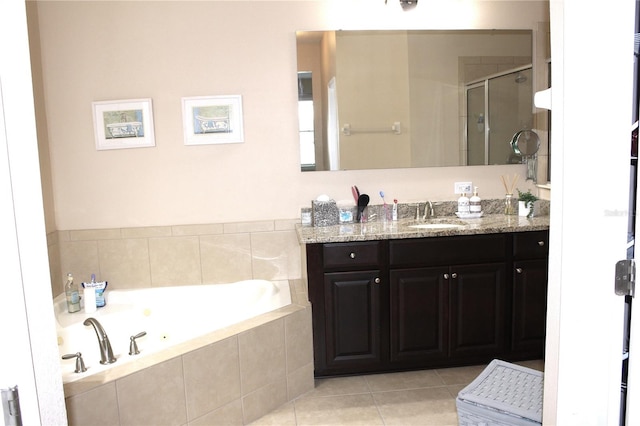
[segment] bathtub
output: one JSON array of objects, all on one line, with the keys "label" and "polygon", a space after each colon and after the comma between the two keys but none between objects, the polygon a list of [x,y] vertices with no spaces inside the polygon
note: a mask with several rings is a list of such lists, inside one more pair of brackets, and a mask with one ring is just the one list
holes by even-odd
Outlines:
[{"label": "bathtub", "polygon": [[[71,314],[67,312],[64,293],[53,299],[60,356],[81,352],[87,371],[83,373],[75,373],[75,359],[61,360],[63,383],[69,383],[101,373],[109,374],[109,369],[118,368],[126,364],[147,365],[142,360],[164,352],[170,352],[182,344],[291,304],[291,295],[288,281],[248,280],[230,284],[201,285],[121,290],[106,290],[106,306],[88,315],[83,310]],[[90,317],[97,319],[102,325],[108,336],[117,362],[106,365],[100,364],[100,354],[97,336],[92,326],[83,325],[84,320]],[[142,332],[147,334],[136,339],[140,355],[129,355],[130,337]]]}]

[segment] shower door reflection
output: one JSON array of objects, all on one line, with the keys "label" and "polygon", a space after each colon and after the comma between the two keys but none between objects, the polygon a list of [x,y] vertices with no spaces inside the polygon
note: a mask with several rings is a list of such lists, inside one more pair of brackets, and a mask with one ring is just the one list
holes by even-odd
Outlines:
[{"label": "shower door reflection", "polygon": [[516,132],[523,129],[532,129],[533,123],[533,108],[532,69],[529,67],[512,70],[466,85],[467,116],[466,133],[467,165],[513,164],[522,162],[522,158],[512,152],[510,141]]}]

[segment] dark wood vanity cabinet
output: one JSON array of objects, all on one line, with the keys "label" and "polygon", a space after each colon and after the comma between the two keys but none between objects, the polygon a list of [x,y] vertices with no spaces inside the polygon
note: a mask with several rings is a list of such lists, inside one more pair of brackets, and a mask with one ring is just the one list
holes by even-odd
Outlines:
[{"label": "dark wood vanity cabinet", "polygon": [[321,376],[426,368],[487,362],[494,358],[520,359],[541,354],[544,341],[544,321],[546,310],[546,231],[511,234],[492,234],[307,245],[307,266],[310,300],[312,304],[315,374]]},{"label": "dark wood vanity cabinet", "polygon": [[512,286],[512,322],[511,350],[517,357],[541,357],[544,352],[544,347],[546,324],[547,289],[548,275],[548,231],[535,231],[514,234],[513,239]]},{"label": "dark wood vanity cabinet", "polygon": [[488,355],[503,352],[505,346],[506,258],[507,236],[503,234],[445,237],[389,241],[391,312],[390,323],[391,363],[409,363],[424,367],[438,360],[444,364],[457,360],[470,360],[483,359]]}]

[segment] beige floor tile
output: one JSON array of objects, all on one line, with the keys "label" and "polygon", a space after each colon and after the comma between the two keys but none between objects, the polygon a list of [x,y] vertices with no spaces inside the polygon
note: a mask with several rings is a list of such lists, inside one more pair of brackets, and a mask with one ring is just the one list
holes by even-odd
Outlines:
[{"label": "beige floor tile", "polygon": [[541,359],[539,360],[535,360],[523,361],[515,362],[515,364],[530,368],[539,371],[544,371],[544,361],[545,360]]},{"label": "beige floor tile", "polygon": [[428,426],[432,425],[445,426],[458,424],[455,400],[444,386],[436,388],[429,388],[375,393],[373,395],[385,425],[405,425]]},{"label": "beige floor tile", "polygon": [[371,394],[360,394],[356,395],[346,395],[326,397],[308,398],[303,398],[299,399],[294,402],[297,422],[297,426],[312,425],[321,425],[325,426],[334,425],[363,425],[368,426],[383,425],[378,409]]},{"label": "beige floor tile", "polygon": [[325,379],[316,379],[314,389],[304,395],[303,398],[309,397],[330,396],[369,393],[370,391],[364,376],[354,376],[352,377],[340,377]]},{"label": "beige floor tile", "polygon": [[367,382],[371,391],[374,392],[396,390],[403,390],[439,386],[443,386],[444,382],[440,376],[433,370],[421,370],[419,371],[412,371],[395,373],[371,375],[365,376]]},{"label": "beige floor tile", "polygon": [[436,372],[442,379],[446,385],[465,385],[465,386],[475,379],[484,369],[487,365],[480,365],[476,366],[454,367],[453,368],[437,369]]},{"label": "beige floor tile", "polygon": [[295,408],[293,402],[289,402],[274,411],[251,423],[250,422],[250,426],[296,426]]}]

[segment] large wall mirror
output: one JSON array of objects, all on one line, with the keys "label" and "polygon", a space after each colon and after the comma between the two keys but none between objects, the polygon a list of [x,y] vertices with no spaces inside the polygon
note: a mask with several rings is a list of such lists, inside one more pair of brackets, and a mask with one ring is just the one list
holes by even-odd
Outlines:
[{"label": "large wall mirror", "polygon": [[373,31],[306,31],[297,33],[298,83],[301,153],[301,169],[305,171],[344,170],[442,166],[485,165],[518,163],[523,160],[514,155],[509,142],[518,130],[534,128],[532,72],[532,30],[461,30],[443,31],[421,30],[377,30]]}]

